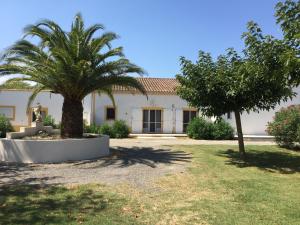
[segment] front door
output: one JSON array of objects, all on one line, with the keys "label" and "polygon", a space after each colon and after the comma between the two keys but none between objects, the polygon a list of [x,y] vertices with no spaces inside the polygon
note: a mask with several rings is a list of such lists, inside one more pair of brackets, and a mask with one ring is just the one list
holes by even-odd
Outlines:
[{"label": "front door", "polygon": [[187,129],[187,127],[189,123],[192,119],[196,117],[197,113],[197,111],[195,110],[183,110],[183,132],[186,133]]},{"label": "front door", "polygon": [[162,131],[162,110],[152,109],[144,109],[143,112],[143,133],[161,133]]}]

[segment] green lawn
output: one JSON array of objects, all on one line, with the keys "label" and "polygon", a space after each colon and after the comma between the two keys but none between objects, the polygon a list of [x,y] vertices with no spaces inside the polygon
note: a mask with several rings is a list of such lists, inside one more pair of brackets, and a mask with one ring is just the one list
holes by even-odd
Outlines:
[{"label": "green lawn", "polygon": [[30,186],[19,186],[3,188],[0,191],[0,224],[204,224],[231,225],[238,224],[245,225],[249,224],[258,225],[287,225],[300,224],[300,153],[286,150],[273,146],[248,146],[247,150],[248,154],[245,162],[239,160],[235,147],[229,146],[176,146],[175,149],[183,150],[192,154],[193,158],[189,169],[185,172],[160,178],[151,189],[141,190],[125,185],[119,185],[114,187],[98,185],[87,185],[68,187],[52,186],[48,187]]}]

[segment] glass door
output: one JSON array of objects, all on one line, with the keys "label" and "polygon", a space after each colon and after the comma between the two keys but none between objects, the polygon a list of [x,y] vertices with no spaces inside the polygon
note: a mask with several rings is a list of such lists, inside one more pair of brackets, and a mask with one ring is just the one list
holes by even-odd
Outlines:
[{"label": "glass door", "polygon": [[161,133],[162,131],[162,110],[156,110],[147,109],[143,110],[143,132],[146,133]]},{"label": "glass door", "polygon": [[190,121],[195,117],[196,117],[197,113],[197,111],[193,110],[183,110],[183,132],[185,133],[187,129],[187,127]]}]

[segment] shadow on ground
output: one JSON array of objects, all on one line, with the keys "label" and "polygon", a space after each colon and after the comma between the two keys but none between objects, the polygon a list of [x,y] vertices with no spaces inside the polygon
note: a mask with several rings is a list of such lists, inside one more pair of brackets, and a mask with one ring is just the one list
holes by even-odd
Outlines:
[{"label": "shadow on ground", "polygon": [[290,174],[300,172],[300,156],[291,153],[283,152],[260,151],[248,149],[246,154],[246,158],[242,161],[238,152],[231,149],[226,150],[228,151],[219,151],[218,155],[220,155],[228,158],[227,164],[234,165],[240,168],[251,167],[256,167],[263,170],[271,172],[277,172],[285,174]]},{"label": "shadow on ground", "polygon": [[98,192],[96,193],[89,189],[79,190],[70,190],[62,186],[46,186],[48,187],[37,185],[17,185],[13,186],[4,186],[0,187],[0,224],[67,224],[74,222],[82,223],[83,221],[82,215],[85,213],[94,214],[106,208],[107,203],[102,194]]},{"label": "shadow on ground", "polygon": [[54,176],[50,177],[46,177],[38,178],[32,177],[24,178],[24,175],[28,174],[31,171],[35,169],[35,168],[34,164],[13,163],[1,162],[0,163],[0,187],[6,185],[4,186],[17,185],[38,184],[42,186],[47,183],[48,180],[59,178]]},{"label": "shadow on ground", "polygon": [[[111,154],[109,157],[102,158],[97,160],[93,160],[94,162],[100,162],[94,167],[103,167],[113,165],[120,167],[127,167],[132,166],[138,164],[142,164],[154,168],[160,163],[165,164],[172,164],[182,162],[189,162],[192,157],[190,154],[183,151],[176,151],[168,149],[158,149],[142,147],[134,147],[128,148],[120,147],[110,148]],[[90,163],[92,160],[88,160],[84,161],[75,163],[75,165],[80,165]]]}]

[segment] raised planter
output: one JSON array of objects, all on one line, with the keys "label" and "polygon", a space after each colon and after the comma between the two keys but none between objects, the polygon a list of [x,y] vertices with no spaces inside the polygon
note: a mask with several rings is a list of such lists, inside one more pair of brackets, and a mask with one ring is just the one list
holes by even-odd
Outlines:
[{"label": "raised planter", "polygon": [[9,139],[5,138],[0,140],[0,161],[12,162],[27,163],[54,163],[68,161],[84,160],[89,159],[94,159],[103,156],[109,155],[109,136],[104,135],[90,138],[70,139],[44,140],[33,140],[13,139]]}]

